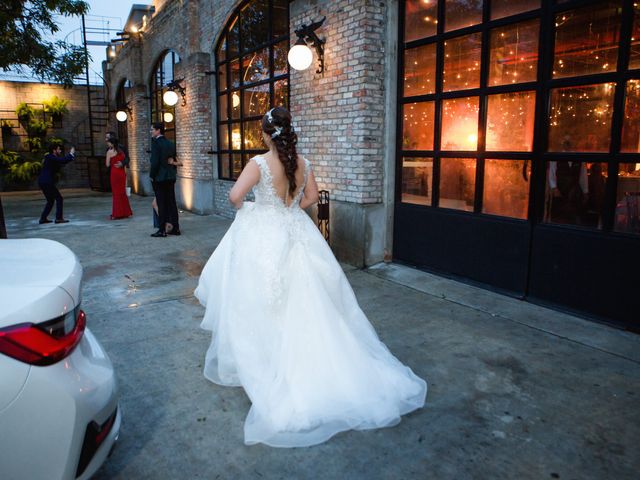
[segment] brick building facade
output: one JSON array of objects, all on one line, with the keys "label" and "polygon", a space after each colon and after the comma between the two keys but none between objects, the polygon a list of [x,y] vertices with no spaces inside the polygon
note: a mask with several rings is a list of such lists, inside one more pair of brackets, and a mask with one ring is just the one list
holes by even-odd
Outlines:
[{"label": "brick building facade", "polygon": [[[390,250],[393,173],[392,159],[395,134],[395,64],[389,64],[395,50],[397,28],[387,19],[397,17],[397,3],[366,0],[297,0],[289,4],[289,25],[292,39],[296,27],[326,16],[324,26],[316,33],[325,40],[325,73],[316,75],[314,67],[304,71],[290,70],[290,106],[300,138],[298,146],[299,153],[310,159],[320,188],[328,190],[331,196],[331,224],[332,246],[340,259],[359,266],[380,262]],[[183,79],[186,106],[179,102],[175,108],[175,134],[178,156],[183,162],[177,183],[177,196],[182,207],[198,213],[214,213],[231,216],[235,213],[226,196],[234,182],[222,179],[218,171],[216,122],[217,112],[214,50],[227,23],[242,1],[174,1],[154,2],[155,11],[152,17],[144,20],[142,31],[131,35],[129,40],[106,66],[112,109],[117,109],[117,90],[127,79],[131,85],[125,93],[130,113],[127,125],[134,191],[141,194],[151,194],[148,172],[150,109],[149,105],[150,87],[156,64],[165,52],[174,51],[181,60],[175,64],[174,78]]]}]

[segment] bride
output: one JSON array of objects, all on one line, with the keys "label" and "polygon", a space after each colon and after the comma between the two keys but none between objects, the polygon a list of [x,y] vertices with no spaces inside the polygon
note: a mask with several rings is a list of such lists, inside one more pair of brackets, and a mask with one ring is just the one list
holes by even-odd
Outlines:
[{"label": "bride", "polygon": [[[244,427],[245,444],[263,443],[275,447],[300,447],[322,443],[339,432],[351,429],[360,430],[391,426],[400,422],[400,416],[424,406],[427,384],[394,357],[378,337],[361,309],[341,268],[321,234],[303,209],[318,201],[318,189],[310,162],[296,153],[297,136],[292,126],[290,112],[277,106],[262,118],[263,138],[270,151],[250,159],[230,192],[229,199],[239,209],[233,223],[203,269],[195,295],[206,310],[201,327],[212,331],[212,340],[206,355],[204,376],[216,384],[243,387],[252,402]],[[245,195],[253,188],[255,202],[243,202]]]}]

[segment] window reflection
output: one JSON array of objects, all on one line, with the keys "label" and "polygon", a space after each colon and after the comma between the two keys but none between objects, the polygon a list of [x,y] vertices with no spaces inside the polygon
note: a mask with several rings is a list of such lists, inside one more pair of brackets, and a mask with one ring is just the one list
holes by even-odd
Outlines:
[{"label": "window reflection", "polygon": [[439,207],[468,211],[473,211],[474,207],[476,161],[470,158],[441,158],[440,164]]},{"label": "window reflection", "polygon": [[405,0],[405,30],[404,41],[406,42],[434,35],[436,34],[437,20],[437,8],[438,0]]},{"label": "window reflection", "polygon": [[224,124],[219,126],[219,133],[218,137],[219,141],[219,150],[227,150],[229,147],[228,124]]},{"label": "window reflection", "polygon": [[432,205],[432,198],[433,158],[404,158],[402,170],[402,202],[423,205]]},{"label": "window reflection", "polygon": [[243,91],[244,99],[244,116],[248,117],[260,115],[264,115],[269,109],[269,83],[247,88]]},{"label": "window reflection", "polygon": [[219,99],[218,108],[218,112],[220,120],[227,120],[228,118],[227,101],[228,95],[222,95],[218,97]]},{"label": "window reflection", "polygon": [[242,81],[244,84],[257,82],[268,78],[270,69],[269,64],[269,49],[267,48],[243,57],[243,79]]},{"label": "window reflection", "polygon": [[254,121],[244,122],[243,126],[244,142],[244,148],[248,150],[255,150],[264,148],[263,138],[262,137],[261,120],[256,120]]},{"label": "window reflection", "polygon": [[229,178],[230,176],[229,154],[221,154],[220,157],[219,161],[220,169],[218,175],[219,173],[219,178]]},{"label": "window reflection", "polygon": [[503,160],[485,159],[483,202],[482,212],[485,213],[523,219],[527,218],[529,198],[529,186],[531,175],[531,162],[523,160]]},{"label": "window reflection", "polygon": [[589,227],[602,229],[602,216],[608,171],[607,163],[601,162],[592,163],[575,161],[547,161],[546,178],[545,222]]},{"label": "window reflection", "polygon": [[444,51],[445,57],[444,61],[443,82],[444,91],[460,90],[479,87],[480,81],[481,39],[481,34],[478,33],[452,39],[444,42]]},{"label": "window reflection", "polygon": [[274,83],[274,101],[273,106],[284,106],[285,108],[289,108],[288,80],[279,80]]},{"label": "window reflection", "polygon": [[219,91],[226,90],[227,86],[227,66],[226,64],[221,66],[218,72],[219,86],[218,84]]},{"label": "window reflection", "polygon": [[289,48],[288,47],[289,42],[285,41],[278,44],[274,45],[274,67],[273,76],[278,76],[286,74],[288,71],[287,56]]},{"label": "window reflection", "polygon": [[289,34],[289,0],[273,0],[273,8],[272,31],[274,37],[280,37]]},{"label": "window reflection", "polygon": [[539,20],[533,20],[504,27],[493,29],[490,34],[490,52],[489,85],[500,85],[533,81],[537,79],[538,46],[539,40]]},{"label": "window reflection", "polygon": [[540,0],[491,0],[491,20],[501,18],[536,9],[540,7]]},{"label": "window reflection", "polygon": [[621,163],[619,167],[615,215],[614,222],[614,230],[620,232],[640,234],[640,163]]},{"label": "window reflection", "polygon": [[491,95],[488,99],[486,149],[493,151],[532,151],[535,113],[535,92],[530,91]]},{"label": "window reflection", "polygon": [[591,6],[557,14],[555,21],[556,32],[553,74],[554,78],[609,72],[616,70],[621,19],[620,2],[606,1],[596,6]]},{"label": "window reflection", "polygon": [[445,31],[449,31],[474,25],[481,23],[482,20],[483,0],[445,0]]},{"label": "window reflection", "polygon": [[640,68],[640,2],[634,2],[633,9],[634,7],[634,16],[632,33],[631,40],[631,48],[630,53],[629,68],[632,69]]},{"label": "window reflection", "polygon": [[640,152],[640,80],[629,80],[626,85],[626,96],[622,133],[621,152],[632,152],[636,153]]},{"label": "window reflection", "polygon": [[403,108],[403,150],[433,150],[434,146],[434,124],[435,102],[421,102],[417,103],[405,104]]},{"label": "window reflection", "polygon": [[240,94],[238,91],[234,91],[231,95],[231,110],[232,118],[235,119],[239,119],[241,110],[240,107],[241,102],[240,99]]},{"label": "window reflection", "polygon": [[268,13],[269,9],[268,0],[252,0],[242,9],[241,13],[242,35],[241,39],[243,52],[253,50],[268,41],[268,32],[269,28],[268,17]]},{"label": "window reflection", "polygon": [[611,120],[613,109],[613,101],[615,88],[613,83],[605,83],[603,84],[553,89],[551,93],[551,98],[549,136],[549,151],[609,152]]},{"label": "window reflection", "polygon": [[442,129],[441,148],[444,150],[477,150],[478,112],[479,101],[478,97],[467,97],[445,100],[443,101],[442,114]]},{"label": "window reflection", "polygon": [[436,47],[436,44],[430,44],[421,47],[405,50],[404,73],[404,95],[409,96],[431,94],[435,92]]}]

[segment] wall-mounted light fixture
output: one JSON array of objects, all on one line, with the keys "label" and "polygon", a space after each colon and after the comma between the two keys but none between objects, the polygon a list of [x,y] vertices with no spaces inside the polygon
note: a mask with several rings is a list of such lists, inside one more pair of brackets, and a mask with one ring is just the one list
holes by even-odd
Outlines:
[{"label": "wall-mounted light fixture", "polygon": [[323,17],[322,19],[309,25],[303,25],[294,31],[298,38],[295,44],[290,50],[288,54],[288,61],[292,68],[299,70],[306,70],[311,64],[313,59],[312,50],[308,47],[314,47],[318,58],[319,66],[315,73],[320,74],[324,72],[324,46],[325,40],[320,39],[315,32],[324,22],[327,17]]},{"label": "wall-mounted light fixture", "polygon": [[170,112],[164,112],[163,115],[163,119],[164,123],[169,123],[173,122],[174,118],[174,115]]},{"label": "wall-mounted light fixture", "polygon": [[119,107],[116,113],[116,119],[120,122],[125,122],[132,113],[132,111],[129,105],[129,101]]},{"label": "wall-mounted light fixture", "polygon": [[175,106],[177,103],[179,98],[176,92],[177,90],[182,97],[182,106],[186,106],[186,97],[185,88],[179,84],[185,79],[177,79],[179,80],[174,80],[166,84],[167,90],[163,95],[163,102],[169,106]]}]

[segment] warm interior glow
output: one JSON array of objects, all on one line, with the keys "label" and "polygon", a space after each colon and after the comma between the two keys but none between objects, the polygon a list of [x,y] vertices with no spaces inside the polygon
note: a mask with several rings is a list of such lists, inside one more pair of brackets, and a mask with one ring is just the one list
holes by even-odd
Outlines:
[{"label": "warm interior glow", "polygon": [[169,90],[163,94],[163,99],[164,103],[170,106],[174,106],[177,104],[178,100],[178,95],[175,91]]},{"label": "warm interior glow", "polygon": [[233,108],[235,108],[239,107],[240,103],[240,97],[238,93],[236,92],[235,91],[232,95],[232,104]]},{"label": "warm interior glow", "polygon": [[288,61],[292,68],[296,70],[306,70],[311,64],[313,60],[313,56],[312,52],[308,46],[304,45],[294,45],[291,49],[288,54]]}]

